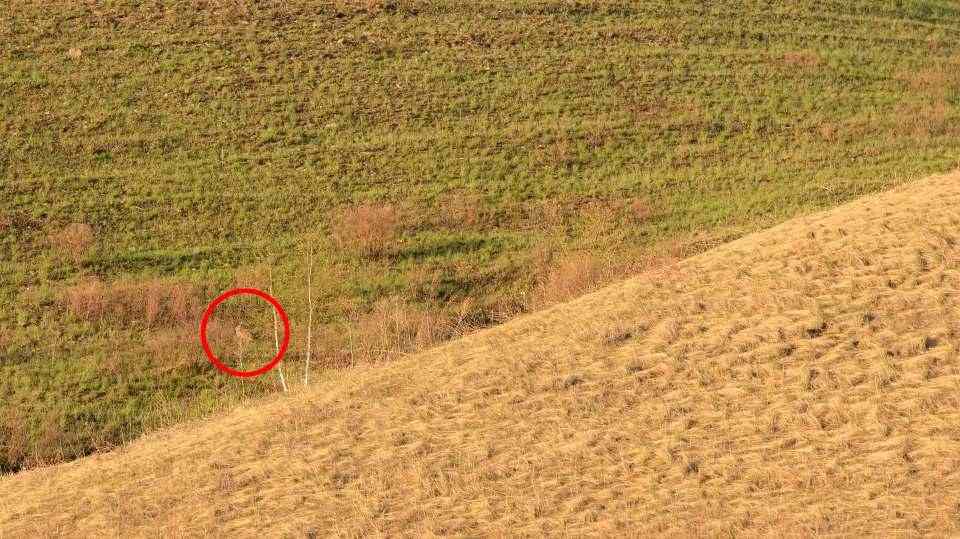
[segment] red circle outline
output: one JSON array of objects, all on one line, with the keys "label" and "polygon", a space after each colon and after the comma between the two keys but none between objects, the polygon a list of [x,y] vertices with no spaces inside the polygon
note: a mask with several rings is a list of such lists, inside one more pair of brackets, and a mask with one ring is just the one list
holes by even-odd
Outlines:
[{"label": "red circle outline", "polygon": [[[281,360],[285,354],[289,344],[291,333],[289,320],[280,303],[271,295],[261,290],[254,288],[234,288],[224,292],[211,302],[203,314],[200,323],[200,338],[203,349],[209,361],[221,371],[235,377],[245,378],[258,376],[267,372],[276,366]],[[216,308],[224,301],[234,296],[244,294],[257,296],[271,304],[278,314],[284,325],[284,336],[277,353],[271,361],[258,369],[247,371],[236,370],[224,364],[213,352],[207,339],[207,328],[209,320]]]}]

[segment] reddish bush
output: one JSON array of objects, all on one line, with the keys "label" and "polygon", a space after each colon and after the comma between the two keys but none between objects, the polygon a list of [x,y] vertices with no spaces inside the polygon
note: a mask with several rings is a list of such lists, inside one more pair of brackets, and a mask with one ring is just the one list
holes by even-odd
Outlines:
[{"label": "reddish bush", "polygon": [[377,204],[365,204],[350,208],[341,212],[334,226],[333,233],[334,240],[340,248],[354,251],[364,256],[376,256],[384,254],[396,237],[399,227],[399,214],[391,205]]}]

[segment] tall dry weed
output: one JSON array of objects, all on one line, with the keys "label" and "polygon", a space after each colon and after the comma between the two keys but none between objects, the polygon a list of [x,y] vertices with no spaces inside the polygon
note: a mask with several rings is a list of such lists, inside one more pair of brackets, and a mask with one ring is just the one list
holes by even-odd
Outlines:
[{"label": "tall dry weed", "polygon": [[937,100],[930,103],[914,103],[910,104],[904,103],[897,106],[894,113],[896,120],[896,130],[904,134],[924,139],[943,135],[960,131],[950,119],[952,108],[945,102]]},{"label": "tall dry weed", "polygon": [[654,209],[650,202],[645,198],[639,197],[635,197],[627,203],[625,209],[628,220],[634,223],[642,223],[648,221],[654,214]]},{"label": "tall dry weed", "polygon": [[63,297],[66,308],[77,317],[89,321],[102,319],[107,309],[107,288],[97,277],[87,278],[65,290]]},{"label": "tall dry weed", "polygon": [[[200,350],[197,344],[195,328],[192,326],[163,329],[152,333],[146,337],[144,344],[154,363],[162,372],[166,372],[187,366],[196,361],[202,361]],[[214,338],[223,339],[221,327],[221,331]],[[211,340],[211,332],[208,325],[208,339]]]},{"label": "tall dry weed", "polygon": [[48,236],[49,243],[59,257],[63,259],[68,260],[79,266],[94,241],[94,232],[90,225],[82,223],[71,223],[59,231],[52,233]]},{"label": "tall dry weed", "polygon": [[541,270],[541,275],[532,295],[531,308],[538,308],[572,298],[582,294],[597,286],[603,280],[602,264],[595,256],[587,252],[575,252],[563,256],[549,267]]},{"label": "tall dry weed", "polygon": [[806,50],[804,51],[790,51],[783,54],[782,59],[783,64],[789,67],[794,67],[811,68],[819,66],[822,62],[822,58],[817,52]]},{"label": "tall dry weed", "polygon": [[568,221],[568,209],[562,201],[554,199],[549,199],[537,203],[529,210],[530,218],[535,222],[535,227],[546,232],[554,234],[563,234]]},{"label": "tall dry weed", "polygon": [[383,359],[388,359],[398,354],[420,349],[436,342],[445,330],[445,321],[435,314],[406,302],[399,298],[392,297],[378,301],[370,312],[358,316],[354,325],[352,351],[365,361]]},{"label": "tall dry weed", "polygon": [[199,317],[200,306],[199,293],[195,286],[189,283],[168,281],[157,279],[142,281],[123,281],[106,283],[95,277],[89,277],[65,289],[61,297],[61,303],[65,309],[78,318],[89,321],[98,321],[108,318],[122,324],[141,324],[147,327],[161,326],[170,327],[183,323],[195,321]]},{"label": "tall dry weed", "polygon": [[26,425],[21,414],[14,409],[9,409],[5,415],[0,419],[0,472],[17,470],[23,463],[29,452],[29,438]]},{"label": "tall dry weed", "polygon": [[333,238],[339,248],[355,252],[363,256],[378,256],[386,253],[398,234],[400,222],[400,216],[396,209],[388,204],[361,204],[341,211],[333,227]]},{"label": "tall dry weed", "polygon": [[490,224],[491,217],[485,209],[481,198],[475,194],[455,193],[443,196],[439,199],[435,220],[438,225],[450,228],[474,228]]},{"label": "tall dry weed", "polygon": [[492,317],[473,300],[468,298],[451,302],[444,307],[425,307],[410,303],[399,297],[391,297],[379,300],[369,309],[355,312],[347,324],[322,326],[316,330],[316,344],[315,355],[319,363],[328,368],[379,362],[426,349],[452,338],[469,333],[489,323]]}]

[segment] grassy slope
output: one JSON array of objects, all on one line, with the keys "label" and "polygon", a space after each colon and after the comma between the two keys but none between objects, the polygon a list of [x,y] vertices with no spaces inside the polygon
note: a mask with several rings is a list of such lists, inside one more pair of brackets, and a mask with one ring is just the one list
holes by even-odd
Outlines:
[{"label": "grassy slope", "polygon": [[960,530],[960,302],[960,174],[953,173],[787,223],[551,309],[515,320],[415,357],[380,366],[352,368],[304,393],[147,437],[122,450],[0,479],[0,528],[16,535],[181,535],[238,534],[419,536],[523,534],[719,536],[765,535],[842,536],[956,535]]},{"label": "grassy slope", "polygon": [[[79,321],[58,307],[57,298],[83,275],[136,281],[157,276],[184,279],[201,286],[201,300],[233,283],[235,268],[277,259],[280,293],[302,321],[301,258],[288,256],[311,235],[320,253],[320,272],[343,276],[324,289],[320,321],[333,323],[385,296],[397,295],[430,311],[465,297],[474,297],[481,323],[535,285],[540,261],[564,250],[584,250],[602,259],[633,260],[666,241],[681,241],[687,252],[914,176],[955,167],[960,150],[957,115],[960,13],[950,2],[711,2],[566,2],[562,1],[269,3],[244,8],[245,3],[111,2],[97,7],[16,0],[0,21],[0,301],[0,367],[0,428],[9,443],[0,454],[0,468],[76,455],[129,438],[179,415],[205,413],[238,397],[236,387],[197,359],[190,321],[174,344],[191,347],[193,362],[163,369],[141,326]],[[402,235],[380,256],[338,251],[329,241],[335,208],[375,199],[400,208]],[[78,265],[54,256],[45,238],[72,220],[92,224],[97,240]],[[652,216],[638,222],[625,219],[621,202],[635,198],[652,208]],[[544,227],[536,208],[554,203],[566,211],[556,226]],[[480,220],[462,219],[463,201],[480,209]],[[16,432],[23,440],[15,450],[9,442]],[[265,382],[249,391],[270,391]]]}]

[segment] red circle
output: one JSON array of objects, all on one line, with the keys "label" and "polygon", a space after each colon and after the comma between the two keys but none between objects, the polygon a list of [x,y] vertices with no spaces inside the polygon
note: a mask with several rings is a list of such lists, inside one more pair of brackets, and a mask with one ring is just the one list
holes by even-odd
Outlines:
[{"label": "red circle", "polygon": [[[289,344],[291,333],[289,319],[279,302],[269,294],[255,288],[235,288],[222,293],[209,304],[201,319],[200,326],[200,338],[203,349],[209,361],[218,369],[232,376],[244,378],[258,376],[267,372],[276,366],[286,353]],[[284,336],[277,353],[271,361],[258,369],[247,371],[236,370],[226,365],[216,357],[211,348],[207,339],[207,326],[211,316],[220,303],[234,296],[244,294],[257,296],[271,304],[278,314],[283,323],[284,329]]]}]

